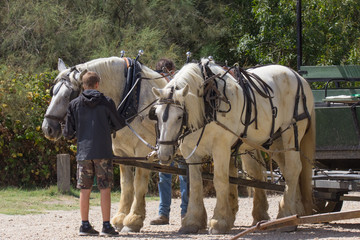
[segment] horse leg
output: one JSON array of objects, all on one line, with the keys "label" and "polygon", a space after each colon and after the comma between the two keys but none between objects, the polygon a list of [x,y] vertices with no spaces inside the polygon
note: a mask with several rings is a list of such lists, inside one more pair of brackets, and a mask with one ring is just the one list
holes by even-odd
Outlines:
[{"label": "horse leg", "polygon": [[[301,200],[301,195],[299,183],[299,178],[302,168],[302,163],[300,157],[300,152],[296,151],[287,151],[284,153],[277,154],[273,156],[274,160],[279,164],[281,171],[285,179],[285,188],[283,198],[280,200],[278,218],[284,217],[296,214],[300,215],[304,215],[304,207]],[[282,145],[284,149],[288,148],[293,147],[294,139],[294,135],[292,131],[285,131],[282,135]]]},{"label": "horse leg", "polygon": [[207,216],[203,200],[203,186],[201,172],[201,166],[197,164],[198,165],[189,165],[189,179],[190,183],[189,192],[189,201],[186,215],[182,220],[182,225],[180,229],[179,228],[179,233],[196,233],[202,229],[206,229],[207,223]]},{"label": "horse leg", "polygon": [[145,201],[145,196],[148,190],[148,186],[150,171],[145,169],[140,168],[136,168],[135,173],[134,188],[135,192],[134,196],[134,200],[132,204],[130,212],[125,218],[123,222],[124,226],[121,232],[139,232],[143,225],[143,223],[146,214],[145,209],[146,204]]},{"label": "horse leg", "polygon": [[313,204],[313,200],[312,171],[314,163],[313,162],[315,158],[316,132],[315,109],[313,108],[311,115],[311,121],[306,131],[304,136],[301,140],[300,145],[301,152],[302,170],[300,177],[300,185],[302,200],[305,210],[305,214],[308,215],[312,214]]},{"label": "horse leg", "polygon": [[120,166],[120,172],[121,194],[119,206],[119,207],[117,212],[111,221],[112,225],[118,230],[120,231],[123,227],[123,223],[124,219],[128,214],[130,211],[131,206],[133,201],[134,194],[133,177],[132,167],[121,165]]},{"label": "horse leg", "polygon": [[214,210],[214,214],[212,218],[209,223],[209,234],[220,234],[228,232],[233,226],[234,221],[236,217],[232,214],[232,210],[229,203],[229,193],[230,195],[229,186],[229,169],[230,153],[230,149],[222,144],[213,144],[217,146],[213,148],[214,174],[214,178],[213,180],[216,193],[217,202]]},{"label": "horse leg", "polygon": [[[236,184],[230,184],[229,188],[229,203],[234,220],[235,221],[236,216],[238,209],[238,185]],[[238,169],[235,164],[235,158],[231,158],[231,160],[229,164],[229,176],[237,178],[238,176]]]},{"label": "horse leg", "polygon": [[[259,150],[257,150],[253,153],[256,160],[252,158],[249,154],[243,155],[241,156],[243,170],[247,172],[251,177],[257,180],[262,181],[266,180],[265,177],[265,173],[266,169],[264,168],[265,164],[264,160]],[[253,209],[252,211],[253,221],[252,225],[254,225],[258,222],[264,220],[269,220],[270,218],[268,214],[268,209],[269,207],[265,189],[253,188],[254,193],[253,198]]]}]

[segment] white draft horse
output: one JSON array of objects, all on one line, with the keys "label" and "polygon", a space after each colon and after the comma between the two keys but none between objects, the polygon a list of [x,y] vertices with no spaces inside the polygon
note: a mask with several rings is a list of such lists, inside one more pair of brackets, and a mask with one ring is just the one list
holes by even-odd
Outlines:
[{"label": "white draft horse", "polygon": [[[269,142],[270,136],[273,144],[268,144],[269,150],[272,154],[272,159],[278,163],[286,182],[286,186],[283,197],[279,205],[278,218],[295,214],[304,215],[312,213],[312,162],[315,152],[315,117],[313,97],[311,90],[306,80],[289,68],[278,65],[263,66],[247,71],[253,75],[250,79],[259,78],[263,81],[254,81],[253,85],[241,86],[219,66],[204,59],[200,64],[190,63],[184,66],[164,89],[153,88],[153,92],[159,100],[155,110],[159,125],[158,150],[158,157],[165,164],[172,160],[178,142],[182,155],[188,160],[190,171],[190,196],[187,214],[183,220],[180,232],[189,233],[195,233],[201,229],[205,229],[207,218],[202,195],[202,182],[200,166],[190,164],[200,162],[204,156],[212,156],[214,163],[214,183],[217,201],[213,216],[209,222],[209,233],[225,233],[233,227],[237,206],[237,197],[229,186],[229,173],[233,173],[232,164],[230,158],[231,147],[240,138],[244,142],[240,147],[240,152],[251,150]],[[212,81],[218,96],[213,105],[216,109],[216,119],[207,120],[205,96],[210,96],[209,101],[214,100],[211,95],[207,95],[206,91],[209,81]],[[205,65],[216,75],[204,77]],[[267,90],[268,97],[263,96]],[[245,95],[251,96],[245,99]],[[261,91],[254,90],[255,87]],[[266,212],[262,217],[267,216]],[[252,110],[247,114],[247,110]]]},{"label": "white draft horse", "polygon": [[[97,72],[101,78],[99,87],[99,91],[112,98],[117,106],[120,104],[126,81],[125,72],[127,68],[127,63],[124,58],[113,57],[96,59],[82,64],[79,64],[72,68],[67,68],[61,59],[59,60],[58,69],[60,72],[56,78],[51,102],[46,112],[42,127],[45,136],[51,140],[58,140],[62,135],[60,123],[64,121],[68,105],[70,99],[77,96],[81,90],[81,83],[79,79],[80,73],[85,70]],[[148,188],[149,175],[150,171],[142,168],[136,168],[134,177],[132,167],[120,165],[121,183],[121,196],[118,211],[111,221],[116,228],[125,232],[131,231],[138,232],[142,228],[145,217],[145,198]],[[113,150],[115,155],[125,157],[145,157],[151,150],[141,140],[134,135],[128,127],[125,127],[116,133],[116,137],[113,141]],[[149,89],[153,87],[164,87],[167,82],[160,74],[142,65],[141,68],[141,77],[151,79],[149,80],[143,79],[141,85],[139,103],[139,110],[143,109],[156,99]],[[154,122],[148,118],[148,111],[144,111],[137,116],[131,123],[132,128],[150,144],[155,145],[156,136],[154,129]]]}]

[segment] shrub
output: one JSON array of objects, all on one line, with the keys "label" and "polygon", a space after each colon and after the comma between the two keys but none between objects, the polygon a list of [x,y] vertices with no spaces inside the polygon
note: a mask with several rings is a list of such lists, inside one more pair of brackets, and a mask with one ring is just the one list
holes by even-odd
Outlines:
[{"label": "shrub", "polygon": [[42,133],[41,126],[44,114],[50,100],[48,89],[56,75],[56,72],[47,72],[35,75],[19,73],[15,70],[2,66],[0,74],[0,158],[0,185],[5,187],[5,185],[29,187],[30,186],[47,186],[56,183],[56,154],[59,152],[65,153],[70,152],[69,145],[63,140],[52,142],[46,139]]}]

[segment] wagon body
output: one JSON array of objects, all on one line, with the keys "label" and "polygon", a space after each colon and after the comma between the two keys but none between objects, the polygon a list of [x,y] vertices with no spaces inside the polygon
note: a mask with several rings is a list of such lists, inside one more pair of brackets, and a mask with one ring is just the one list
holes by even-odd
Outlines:
[{"label": "wagon body", "polygon": [[[323,88],[313,90],[315,103],[316,119],[316,160],[317,166],[331,170],[346,170],[350,169],[355,170],[360,170],[360,106],[358,106],[360,99],[360,88],[340,88],[339,82],[348,81],[360,81],[360,66],[302,66],[300,72],[309,83],[316,82],[320,82]],[[331,82],[338,88],[327,88]]]},{"label": "wagon body", "polygon": [[[356,88],[342,88],[340,83],[345,81],[349,83],[360,82],[360,66],[301,66],[299,71],[306,80],[311,84],[317,82],[316,86],[323,86],[318,89],[314,89],[313,92],[315,102],[316,124],[316,143],[315,168],[313,176],[313,182],[314,192],[319,212],[323,212],[340,211],[344,200],[360,200],[358,197],[346,196],[353,191],[360,191],[360,91],[360,87]],[[329,88],[331,83],[336,88]]]}]

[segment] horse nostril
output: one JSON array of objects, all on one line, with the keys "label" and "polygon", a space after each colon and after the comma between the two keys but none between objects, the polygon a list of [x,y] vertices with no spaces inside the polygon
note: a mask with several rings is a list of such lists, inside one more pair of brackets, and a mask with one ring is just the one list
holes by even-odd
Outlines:
[{"label": "horse nostril", "polygon": [[48,127],[47,130],[49,135],[51,135],[53,131],[51,127]]}]

